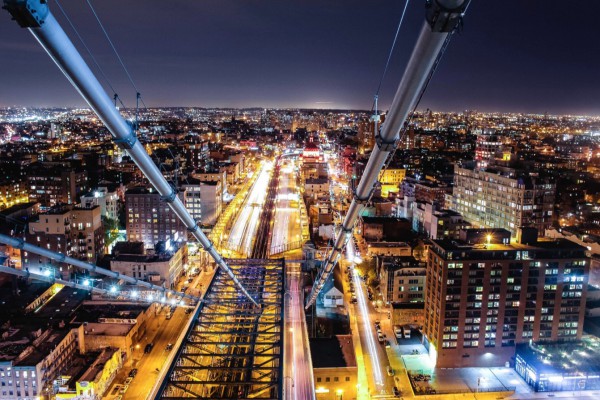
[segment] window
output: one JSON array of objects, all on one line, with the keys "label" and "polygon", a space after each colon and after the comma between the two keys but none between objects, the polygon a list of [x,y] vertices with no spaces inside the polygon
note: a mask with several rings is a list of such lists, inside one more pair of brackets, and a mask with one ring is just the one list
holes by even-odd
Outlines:
[{"label": "window", "polygon": [[326,377],[326,382],[330,382],[330,377]]},{"label": "window", "polygon": [[338,382],[339,381],[339,377],[334,377],[334,382]]}]

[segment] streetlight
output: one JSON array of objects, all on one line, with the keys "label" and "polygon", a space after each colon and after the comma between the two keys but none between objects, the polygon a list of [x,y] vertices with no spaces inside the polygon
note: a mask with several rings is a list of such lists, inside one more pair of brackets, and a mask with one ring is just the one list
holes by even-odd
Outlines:
[{"label": "streetlight", "polygon": [[343,397],[343,390],[341,389],[337,389],[336,392],[337,397],[338,395],[339,400],[342,400],[343,399],[342,395]]}]

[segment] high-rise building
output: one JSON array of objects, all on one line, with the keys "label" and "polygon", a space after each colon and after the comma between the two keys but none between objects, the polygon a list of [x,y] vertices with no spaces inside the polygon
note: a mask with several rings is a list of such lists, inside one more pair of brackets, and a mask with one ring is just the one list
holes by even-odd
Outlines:
[{"label": "high-rise building", "polygon": [[582,334],[589,266],[585,248],[566,240],[538,240],[534,230],[524,230],[520,244],[509,244],[510,232],[498,230],[466,230],[461,233],[461,240],[433,240],[428,253],[424,335],[429,352],[438,367],[502,366],[514,356],[516,344],[531,341],[579,340]]},{"label": "high-rise building", "polygon": [[[185,202],[184,204],[187,209],[196,222],[201,223],[202,219],[202,203],[201,182],[200,180],[190,177],[179,181],[179,187],[185,190]],[[220,183],[220,181],[216,181],[215,184]]]},{"label": "high-rise building", "polygon": [[426,272],[425,264],[418,262],[413,256],[405,256],[403,257],[377,257],[377,261],[381,285],[381,291],[384,303],[420,303],[424,302],[425,294]]},{"label": "high-rise building", "polygon": [[484,129],[477,133],[475,153],[475,158],[478,168],[485,169],[496,156],[496,154],[502,150],[502,142],[500,137],[494,130]]},{"label": "high-rise building", "polygon": [[116,191],[111,191],[106,187],[99,187],[94,191],[81,197],[81,205],[86,208],[89,208],[95,205],[100,206],[102,216],[114,220],[118,220],[118,216],[119,206],[118,201],[119,197]]},{"label": "high-rise building", "polygon": [[90,207],[74,207],[71,212],[71,240],[73,257],[92,263],[96,263],[99,258],[104,254],[105,244],[105,240],[104,229],[101,216],[101,206],[94,205]]},{"label": "high-rise building", "polygon": [[[40,214],[37,221],[33,221],[28,224],[28,229],[25,234],[24,240],[29,243],[49,250],[62,253],[68,256],[73,255],[72,249],[71,232],[71,223],[72,215],[70,207],[62,206],[64,207],[56,207],[43,214]],[[37,254],[32,253],[25,251],[21,251],[23,269],[29,269],[32,273],[43,274],[59,274],[68,279],[70,272],[70,265],[64,265]]]},{"label": "high-rise building", "polygon": [[[185,226],[171,209],[166,201],[161,199],[161,195],[151,188],[137,187],[129,190],[125,193],[126,225],[127,237],[129,241],[139,241],[144,242],[146,248],[154,248],[155,244],[160,241],[183,241],[187,240],[186,230]],[[185,203],[185,192],[180,190],[178,194],[179,198]]]},{"label": "high-rise building", "polygon": [[[99,206],[94,206],[89,208],[77,206],[64,205],[55,207],[44,213],[39,215],[36,220],[29,223],[25,236],[25,241],[37,246],[88,262],[95,263],[104,252],[105,235]],[[68,277],[73,268],[67,264],[62,264],[39,255],[23,251],[21,254],[24,268],[28,268],[35,273],[47,274],[50,268],[56,273]]]},{"label": "high-rise building", "polygon": [[24,180],[16,179],[10,179],[5,181],[0,181],[0,210],[5,209],[11,207],[16,204],[25,203],[29,201],[27,185]]},{"label": "high-rise building", "polygon": [[52,207],[59,204],[73,204],[77,203],[81,195],[88,189],[87,184],[87,173],[85,170],[79,171],[73,169],[55,165],[46,166],[38,164],[31,168],[27,177],[29,197],[29,201],[35,202],[39,202],[46,207]]},{"label": "high-rise building", "polygon": [[463,165],[455,165],[454,187],[450,202],[451,209],[458,212],[475,227],[492,228],[503,228],[511,231],[514,237],[518,228],[524,226],[537,228],[538,232],[542,233],[552,225],[556,185],[550,178],[542,178],[528,171],[499,166],[489,167],[485,170],[476,169],[472,164],[467,163]]}]

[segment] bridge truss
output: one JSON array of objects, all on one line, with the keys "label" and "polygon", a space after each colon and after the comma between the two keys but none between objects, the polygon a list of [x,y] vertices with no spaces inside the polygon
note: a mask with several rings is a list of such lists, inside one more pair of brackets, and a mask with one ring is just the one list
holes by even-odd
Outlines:
[{"label": "bridge truss", "polygon": [[229,284],[227,274],[221,270],[217,271],[205,294],[204,301],[198,308],[194,317],[195,322],[191,325],[181,345],[156,398],[163,400],[188,399],[282,399],[283,376],[284,322],[283,314],[285,277],[285,259],[268,260],[264,259],[228,259],[228,263],[242,284],[257,301],[259,306],[255,305],[234,287]]}]

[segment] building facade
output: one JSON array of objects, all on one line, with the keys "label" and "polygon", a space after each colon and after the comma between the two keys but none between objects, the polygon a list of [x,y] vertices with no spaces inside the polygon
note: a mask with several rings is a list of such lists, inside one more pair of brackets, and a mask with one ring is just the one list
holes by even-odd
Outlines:
[{"label": "building facade", "polygon": [[377,264],[381,286],[381,291],[384,303],[410,303],[408,302],[421,303],[425,301],[425,293],[426,271],[425,265],[420,263],[412,257],[377,257]]},{"label": "building facade", "polygon": [[[144,242],[146,248],[154,248],[155,244],[160,241],[170,241],[175,242],[187,240],[186,227],[168,205],[168,203],[162,200],[160,194],[151,189],[139,187],[128,190],[125,194],[126,210],[126,225],[127,237],[129,241],[139,241]],[[180,191],[178,194],[179,198],[185,203],[185,192]]]},{"label": "building facade", "polygon": [[152,255],[124,254],[120,254],[110,261],[111,270],[139,279],[172,288],[184,272],[184,268],[188,261],[187,244],[175,244],[173,248],[159,251]]},{"label": "building facade", "polygon": [[488,243],[472,244],[462,241],[439,240],[432,243],[428,253],[427,270],[427,288],[425,304],[425,343],[439,367],[500,366],[512,361],[516,344],[531,340],[538,341],[577,340],[582,334],[589,265],[584,248],[566,240],[539,240],[529,244],[509,244],[497,243],[488,236]]},{"label": "building facade", "polygon": [[102,216],[114,220],[118,220],[119,203],[118,205],[119,196],[116,191],[111,191],[106,187],[100,187],[90,193],[81,197],[81,205],[86,208],[89,208],[95,205],[100,207]]},{"label": "building facade", "polygon": [[104,229],[101,216],[101,207],[96,205],[89,208],[83,207],[74,207],[71,212],[71,247],[73,256],[81,260],[91,263],[96,263],[99,258],[104,254],[105,246],[105,240]]},{"label": "building facade", "polygon": [[501,228],[509,230],[514,235],[519,227],[526,226],[538,228],[538,232],[543,232],[551,226],[552,222],[555,198],[556,186],[552,181],[534,176],[511,168],[497,167],[493,169],[481,170],[467,166],[461,166],[455,165],[454,189],[451,199],[452,209],[460,213],[465,219],[476,227],[489,228]]}]

